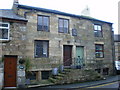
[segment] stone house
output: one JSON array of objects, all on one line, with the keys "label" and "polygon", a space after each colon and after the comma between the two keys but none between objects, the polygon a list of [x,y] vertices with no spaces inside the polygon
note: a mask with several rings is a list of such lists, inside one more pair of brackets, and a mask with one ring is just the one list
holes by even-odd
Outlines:
[{"label": "stone house", "polygon": [[115,50],[115,64],[116,74],[119,74],[120,72],[120,35],[119,34],[115,34],[114,36],[114,40]]},{"label": "stone house", "polygon": [[116,62],[118,60],[120,60],[120,35],[119,34],[115,34],[114,36],[115,48],[115,58]]},{"label": "stone house", "polygon": [[[109,75],[113,73],[113,44],[112,27],[112,23],[104,21],[89,17],[71,14],[54,10],[47,9],[43,8],[21,5],[17,2],[14,2],[14,4],[12,10],[1,10],[0,19],[1,19],[0,26],[0,34],[1,32],[0,39],[0,45],[1,55],[0,53],[1,58],[4,57],[4,72],[10,73],[14,73],[14,78],[12,78],[13,82],[12,84],[6,83],[12,76],[10,75],[5,77],[6,73],[4,73],[4,86],[6,87],[10,86],[11,87],[16,87],[16,82],[20,81],[15,77],[21,77],[20,73],[24,73],[24,68],[22,72],[19,70],[23,67],[19,67],[20,65],[19,61],[22,59],[30,58],[29,59],[32,65],[31,66],[29,70],[29,71],[33,72],[31,79],[34,79],[39,80],[48,78],[49,74],[49,73],[52,69],[53,68],[58,67],[61,65],[63,65],[67,67],[70,66],[83,66],[86,68],[94,69],[95,70],[102,74]],[[28,76],[31,76],[29,73]]]}]

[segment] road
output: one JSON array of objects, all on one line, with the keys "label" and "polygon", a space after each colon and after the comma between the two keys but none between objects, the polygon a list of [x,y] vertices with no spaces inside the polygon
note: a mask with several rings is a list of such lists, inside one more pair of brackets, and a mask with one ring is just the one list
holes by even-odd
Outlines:
[{"label": "road", "polygon": [[100,90],[118,90],[118,81],[114,82],[106,83],[105,84],[93,85],[91,83],[91,86],[87,86],[87,84],[85,87],[85,84],[83,88],[83,86],[73,85],[74,84],[68,85],[62,85],[54,86],[44,87],[40,87],[29,89],[32,90],[97,90],[95,89]]},{"label": "road", "polygon": [[97,90],[95,89],[100,90],[107,90],[105,89],[110,90],[118,90],[118,79],[120,83],[120,75],[115,75],[117,76],[110,76],[103,80],[95,81],[88,82],[78,83],[73,84],[59,85],[55,85],[40,87],[40,86],[32,88],[27,88],[30,90],[50,90],[48,89],[53,90],[72,90],[70,89],[75,90],[73,89],[77,90],[75,89],[80,90],[90,90],[88,89],[93,90]]},{"label": "road", "polygon": [[94,86],[86,87],[90,89],[91,87],[91,89],[96,88],[101,89],[99,88],[104,89],[105,89],[118,90],[118,84],[119,86],[118,82],[117,80],[117,82],[113,82],[104,84]]}]

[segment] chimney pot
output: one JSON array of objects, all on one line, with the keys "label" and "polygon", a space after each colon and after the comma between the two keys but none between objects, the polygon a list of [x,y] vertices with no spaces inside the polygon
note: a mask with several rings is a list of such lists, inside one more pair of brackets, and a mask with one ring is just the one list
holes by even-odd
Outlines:
[{"label": "chimney pot", "polygon": [[14,4],[18,4],[20,2],[18,0],[14,0]]}]

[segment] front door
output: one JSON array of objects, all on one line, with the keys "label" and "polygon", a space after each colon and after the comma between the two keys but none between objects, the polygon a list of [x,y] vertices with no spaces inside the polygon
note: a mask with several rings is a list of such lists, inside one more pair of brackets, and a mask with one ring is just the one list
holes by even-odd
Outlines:
[{"label": "front door", "polygon": [[76,60],[75,64],[78,65],[83,66],[84,60],[84,47],[82,46],[77,46],[76,49]]},{"label": "front door", "polygon": [[4,87],[16,87],[16,77],[17,63],[17,56],[5,56],[4,61]]},{"label": "front door", "polygon": [[64,45],[63,48],[63,56],[64,66],[70,66],[72,63],[72,46],[70,46]]}]

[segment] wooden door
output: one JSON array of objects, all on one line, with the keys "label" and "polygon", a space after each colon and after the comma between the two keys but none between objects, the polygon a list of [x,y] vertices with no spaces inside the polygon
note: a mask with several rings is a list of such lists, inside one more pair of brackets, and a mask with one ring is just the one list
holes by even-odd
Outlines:
[{"label": "wooden door", "polygon": [[16,87],[16,77],[17,63],[17,56],[5,56],[4,61],[4,87]]},{"label": "wooden door", "polygon": [[84,62],[84,47],[80,46],[77,46],[76,49],[76,65],[81,65],[82,66]]},{"label": "wooden door", "polygon": [[72,46],[66,46],[68,45],[64,46],[63,47],[63,58],[64,66],[70,66],[72,63]]}]

